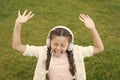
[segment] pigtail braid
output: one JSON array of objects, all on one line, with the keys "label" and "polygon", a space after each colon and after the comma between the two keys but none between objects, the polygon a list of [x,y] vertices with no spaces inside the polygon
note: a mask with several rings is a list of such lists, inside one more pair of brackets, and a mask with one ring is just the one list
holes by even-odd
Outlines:
[{"label": "pigtail braid", "polygon": [[[50,54],[51,50],[50,48],[47,48],[47,53],[46,66],[46,72],[49,68],[51,56],[51,52]],[[46,73],[46,80],[49,80],[49,77],[48,72],[47,72]]]},{"label": "pigtail braid", "polygon": [[[73,77],[74,77],[76,71],[75,63],[73,55],[73,51],[67,51],[67,55],[69,63],[69,70],[71,73]],[[74,80],[76,79],[73,78],[73,79]]]}]

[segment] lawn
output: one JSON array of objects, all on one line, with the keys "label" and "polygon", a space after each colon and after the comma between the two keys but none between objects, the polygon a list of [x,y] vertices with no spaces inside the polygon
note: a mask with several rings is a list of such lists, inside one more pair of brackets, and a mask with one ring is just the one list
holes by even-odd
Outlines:
[{"label": "lawn", "polygon": [[32,80],[37,60],[35,57],[25,57],[20,54],[20,53],[13,50],[11,46],[12,42],[12,37],[15,19],[17,18],[17,11],[20,10],[22,12],[27,9],[29,11],[33,11],[36,15],[30,20],[27,23],[23,24],[22,31],[22,40],[23,44],[37,45],[45,45],[46,38],[49,31],[52,27],[59,25],[63,25],[68,27],[72,30],[75,37],[75,44],[76,44],[84,46],[92,45],[92,38],[90,32],[78,18],[79,14],[82,13],[88,14],[94,21],[96,25],[96,27],[102,39],[105,49],[102,53],[96,55],[88,58],[85,58],[85,63],[87,75],[87,80],[119,80],[120,78],[120,48],[119,50],[120,44],[120,0],[67,0],[27,0],[23,1],[15,0],[0,0],[0,80]]}]

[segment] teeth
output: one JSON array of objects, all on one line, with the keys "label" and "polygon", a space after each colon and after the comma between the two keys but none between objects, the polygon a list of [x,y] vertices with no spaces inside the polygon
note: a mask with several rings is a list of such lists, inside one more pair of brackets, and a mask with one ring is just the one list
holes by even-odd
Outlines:
[{"label": "teeth", "polygon": [[63,51],[61,50],[54,50],[52,51],[54,56],[56,57],[60,57],[63,53]]},{"label": "teeth", "polygon": [[53,54],[57,57],[59,57],[61,54],[61,52],[55,52],[55,54]]}]

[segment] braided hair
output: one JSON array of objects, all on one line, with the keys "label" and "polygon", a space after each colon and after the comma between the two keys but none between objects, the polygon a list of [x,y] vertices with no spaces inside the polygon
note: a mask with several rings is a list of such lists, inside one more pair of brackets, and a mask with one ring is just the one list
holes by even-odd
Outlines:
[{"label": "braided hair", "polygon": [[[72,38],[71,34],[69,33],[70,32],[65,29],[61,28],[56,28],[56,29],[50,32],[50,39],[51,41],[54,37],[55,36],[61,36],[61,32],[62,34],[62,36],[69,37],[69,42],[71,42]],[[70,51],[66,50],[69,63],[69,70],[71,73],[73,77],[74,77],[76,71],[76,69],[74,59],[73,51]],[[46,66],[46,71],[50,70],[49,69],[50,62],[51,56],[51,47],[48,47],[47,49],[47,53]],[[47,72],[46,73],[46,80],[49,80],[49,76]],[[73,79],[74,80],[76,79],[73,78]]]}]

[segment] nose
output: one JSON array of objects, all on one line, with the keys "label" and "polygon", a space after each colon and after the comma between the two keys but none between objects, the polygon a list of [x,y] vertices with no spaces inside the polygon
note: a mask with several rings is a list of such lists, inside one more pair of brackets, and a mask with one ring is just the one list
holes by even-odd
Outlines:
[{"label": "nose", "polygon": [[61,49],[60,46],[57,46],[56,49],[59,50]]}]

